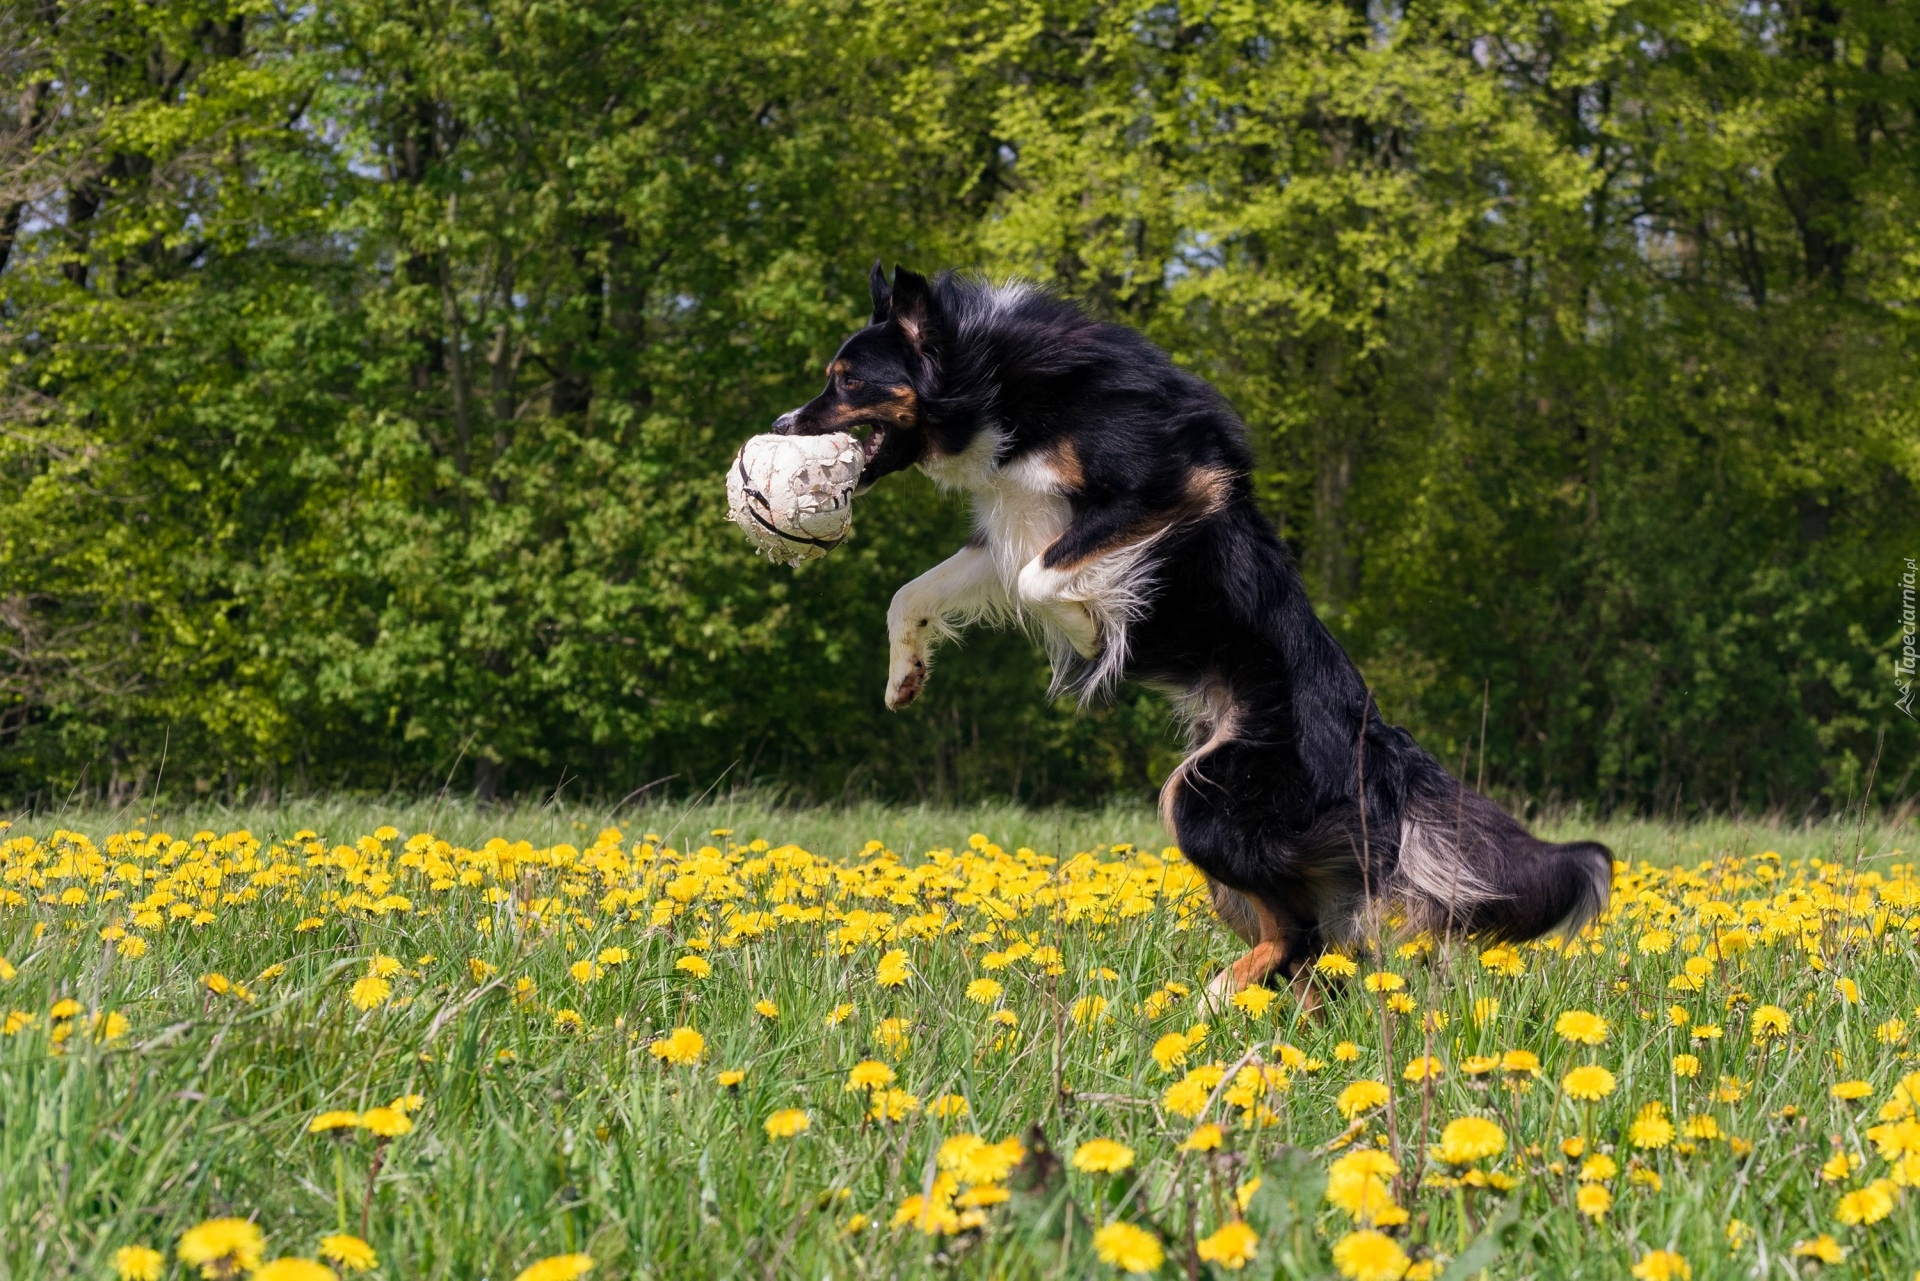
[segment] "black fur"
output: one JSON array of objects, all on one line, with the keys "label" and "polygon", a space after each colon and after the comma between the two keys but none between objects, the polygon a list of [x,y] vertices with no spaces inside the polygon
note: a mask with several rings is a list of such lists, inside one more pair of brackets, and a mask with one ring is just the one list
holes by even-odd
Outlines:
[{"label": "black fur", "polygon": [[[1370,901],[1396,900],[1423,926],[1515,941],[1578,926],[1604,908],[1612,856],[1598,843],[1546,844],[1454,777],[1404,730],[1383,721],[1359,672],[1313,611],[1291,558],[1251,496],[1246,428],[1222,396],[1131,329],[1092,321],[1070,303],[1034,289],[996,289],[949,273],[933,281],[899,269],[890,286],[876,263],[872,279],[873,321],[843,344],[821,396],[775,421],[777,432],[868,431],[864,488],[890,472],[959,458],[988,436],[998,473],[1028,459],[1045,460],[1069,517],[1038,559],[1046,568],[1074,572],[1120,553],[1136,555],[1138,600],[1124,629],[1103,623],[1102,646],[1114,671],[1167,691],[1187,710],[1197,750],[1166,785],[1163,808],[1184,853],[1217,884],[1246,898],[1218,895],[1224,917],[1251,940],[1263,905],[1289,971],[1353,930]],[[1084,672],[1099,662],[1056,650],[1057,660]]]}]

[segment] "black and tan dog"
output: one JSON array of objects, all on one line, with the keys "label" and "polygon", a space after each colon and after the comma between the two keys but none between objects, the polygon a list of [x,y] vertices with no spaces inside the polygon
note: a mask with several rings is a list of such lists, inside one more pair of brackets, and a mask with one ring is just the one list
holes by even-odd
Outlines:
[{"label": "black and tan dog", "polygon": [[826,390],[773,424],[778,433],[864,432],[862,488],[911,465],[973,499],[976,533],[959,552],[898,590],[889,612],[888,707],[902,709],[922,691],[935,645],[972,621],[1035,624],[1052,655],[1056,688],[1090,698],[1125,677],[1166,691],[1190,727],[1193,749],[1164,785],[1161,808],[1183,852],[1213,882],[1215,909],[1252,949],[1214,981],[1215,998],[1278,974],[1294,979],[1326,945],[1353,937],[1371,903],[1396,902],[1417,926],[1513,941],[1577,928],[1605,907],[1613,863],[1604,845],[1542,843],[1492,802],[1467,789],[1401,729],[1383,722],[1357,669],[1313,612],[1291,559],[1251,496],[1245,427],[1220,394],[1130,329],[1092,321],[1071,304],[1027,285],[991,286],[947,273],[931,281],[900,268],[890,284],[874,265],[871,323],[848,339],[829,366]]}]

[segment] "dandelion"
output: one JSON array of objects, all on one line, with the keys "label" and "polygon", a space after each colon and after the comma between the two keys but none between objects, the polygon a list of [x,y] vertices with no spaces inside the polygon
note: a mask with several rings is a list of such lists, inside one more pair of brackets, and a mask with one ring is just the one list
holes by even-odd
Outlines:
[{"label": "dandelion", "polygon": [[896,988],[905,984],[912,973],[905,950],[896,948],[885,953],[876,966],[875,980],[878,985],[884,988]]},{"label": "dandelion", "polygon": [[1454,1119],[1444,1127],[1438,1144],[1430,1148],[1430,1155],[1448,1165],[1461,1166],[1500,1154],[1507,1146],[1506,1134],[1499,1125],[1484,1118],[1470,1116]]},{"label": "dandelion", "polygon": [[1430,1056],[1413,1059],[1403,1070],[1402,1077],[1407,1081],[1417,1083],[1429,1080],[1437,1080],[1444,1076],[1444,1066],[1439,1059]]},{"label": "dandelion", "polygon": [[1786,1010],[1776,1005],[1767,1004],[1759,1007],[1754,1011],[1750,1025],[1751,1035],[1755,1043],[1761,1043],[1786,1036],[1790,1030],[1791,1018]]},{"label": "dandelion", "polygon": [[1351,1041],[1342,1041],[1337,1044],[1332,1052],[1335,1060],[1344,1063],[1356,1061],[1361,1055],[1361,1049],[1357,1044]]},{"label": "dandelion", "polygon": [[414,1124],[404,1111],[390,1107],[376,1107],[362,1114],[360,1122],[361,1126],[377,1136],[388,1139],[405,1135],[414,1129]]},{"label": "dandelion", "polygon": [[1408,1271],[1411,1261],[1395,1240],[1376,1230],[1363,1228],[1343,1236],[1333,1247],[1333,1260],[1340,1276],[1350,1281],[1400,1281]]},{"label": "dandelion", "polygon": [[855,1005],[851,1003],[843,1003],[834,1007],[825,1018],[824,1023],[826,1027],[831,1028],[843,1022],[855,1012]]},{"label": "dandelion", "polygon": [[1616,1082],[1612,1073],[1600,1065],[1585,1065],[1573,1069],[1562,1078],[1562,1086],[1570,1098],[1585,1102],[1599,1101],[1613,1092]]},{"label": "dandelion", "polygon": [[1405,987],[1405,981],[1403,977],[1391,971],[1377,971],[1366,976],[1364,984],[1368,992],[1385,993],[1399,991]]},{"label": "dandelion", "polygon": [[1509,1050],[1501,1056],[1501,1070],[1511,1074],[1525,1074],[1538,1077],[1541,1071],[1541,1065],[1537,1055],[1528,1050]]},{"label": "dandelion", "polygon": [[1844,1101],[1856,1101],[1870,1096],[1873,1092],[1870,1083],[1864,1080],[1855,1079],[1837,1083],[1831,1087],[1830,1093],[1833,1098]]},{"label": "dandelion", "polygon": [[1696,1056],[1689,1053],[1682,1053],[1672,1058],[1672,1071],[1677,1077],[1690,1078],[1697,1076],[1702,1067],[1701,1060]]},{"label": "dandelion", "polygon": [[308,1133],[324,1133],[359,1128],[362,1124],[362,1118],[358,1112],[350,1110],[328,1110],[316,1115],[309,1123],[307,1129]]},{"label": "dandelion", "polygon": [[1239,1271],[1255,1258],[1258,1252],[1259,1238],[1252,1228],[1243,1221],[1234,1221],[1224,1225],[1208,1236],[1200,1239],[1195,1243],[1196,1253],[1202,1262],[1212,1262],[1229,1271]]},{"label": "dandelion", "polygon": [[1847,1252],[1830,1234],[1822,1234],[1811,1240],[1797,1241],[1791,1248],[1791,1256],[1798,1258],[1809,1258],[1825,1264],[1837,1264],[1843,1261]]},{"label": "dandelion", "polygon": [[654,1057],[674,1066],[693,1066],[701,1060],[705,1046],[705,1038],[691,1027],[681,1026],[674,1029],[666,1036],[656,1040],[649,1047],[649,1053]]},{"label": "dandelion", "polygon": [[767,1117],[762,1125],[769,1139],[782,1139],[791,1138],[810,1128],[811,1124],[810,1116],[804,1109],[790,1108],[776,1111]]},{"label": "dandelion", "polygon": [[160,1281],[164,1266],[164,1256],[158,1251],[140,1244],[116,1248],[111,1260],[119,1281]]},{"label": "dandelion", "polygon": [[1605,1217],[1613,1206],[1613,1195],[1609,1189],[1599,1183],[1586,1183],[1578,1189],[1575,1198],[1576,1209],[1582,1214],[1597,1221]]},{"label": "dandelion", "polygon": [[321,1256],[350,1271],[368,1271],[378,1266],[377,1254],[371,1245],[359,1237],[342,1233],[323,1237],[320,1242],[318,1251]]},{"label": "dandelion", "polygon": [[249,1220],[229,1217],[204,1221],[185,1231],[176,1245],[176,1254],[184,1264],[199,1268],[203,1277],[222,1280],[255,1270],[259,1265],[264,1245],[264,1236],[259,1227]]},{"label": "dandelion", "polygon": [[1246,1012],[1253,1018],[1257,1019],[1263,1016],[1266,1011],[1276,998],[1273,992],[1263,987],[1251,986],[1236,994],[1230,1001],[1233,1006]]},{"label": "dandelion", "polygon": [[704,958],[696,955],[685,955],[675,961],[675,969],[688,974],[696,980],[710,977],[713,965]]},{"label": "dandelion", "polygon": [[1507,977],[1518,977],[1525,974],[1524,960],[1517,949],[1509,945],[1502,944],[1485,950],[1480,955],[1480,963],[1488,972]]},{"label": "dandelion", "polygon": [[1097,1230],[1092,1238],[1096,1254],[1101,1261],[1126,1272],[1145,1275],[1158,1271],[1164,1260],[1164,1250],[1159,1241],[1152,1233],[1123,1221],[1115,1221]]},{"label": "dandelion", "polygon": [[861,1061],[850,1070],[844,1087],[845,1093],[891,1086],[897,1078],[894,1070],[882,1061],[868,1059]]},{"label": "dandelion", "polygon": [[1858,986],[1852,978],[1841,977],[1836,980],[1836,992],[1846,1004],[1858,1004],[1861,1000]]},{"label": "dandelion", "polygon": [[897,1087],[874,1091],[871,1095],[869,1113],[871,1119],[881,1122],[899,1122],[909,1114],[919,1109],[920,1101],[917,1096]]},{"label": "dandelion", "polygon": [[1090,1173],[1117,1174],[1129,1168],[1134,1162],[1134,1150],[1113,1140],[1102,1138],[1095,1138],[1079,1145],[1072,1158],[1073,1168]]},{"label": "dandelion", "polygon": [[1878,1222],[1889,1216],[1895,1206],[1891,1183],[1877,1180],[1872,1184],[1843,1195],[1836,1208],[1836,1218],[1843,1224],[1850,1226],[1867,1226]]},{"label": "dandelion", "polygon": [[1224,1141],[1224,1135],[1220,1126],[1213,1123],[1205,1123],[1195,1128],[1192,1134],[1179,1146],[1183,1151],[1206,1152],[1216,1150],[1221,1147]]},{"label": "dandelion", "polygon": [[[569,967],[569,973],[572,978],[579,983],[586,984],[598,977],[600,972],[593,961],[584,959],[575,963]],[[683,958],[687,960],[698,960],[698,958]]]},{"label": "dandelion", "polygon": [[1675,1137],[1675,1128],[1667,1116],[1664,1104],[1656,1100],[1648,1103],[1639,1110],[1629,1128],[1629,1143],[1638,1150],[1655,1150],[1667,1146]]},{"label": "dandelion", "polygon": [[296,1257],[283,1257],[263,1263],[252,1275],[253,1281],[338,1281],[336,1272],[315,1260]]},{"label": "dandelion", "polygon": [[927,1107],[929,1115],[941,1119],[956,1119],[968,1115],[971,1110],[969,1100],[963,1095],[955,1093],[943,1093],[934,1099]]},{"label": "dandelion", "polygon": [[1556,1019],[1555,1032],[1568,1041],[1589,1046],[1598,1046],[1606,1041],[1610,1031],[1608,1021],[1589,1011],[1576,1009],[1564,1012]]},{"label": "dandelion", "polygon": [[1102,1017],[1109,1003],[1107,998],[1097,994],[1082,997],[1075,1002],[1071,1010],[1071,1016],[1075,1024],[1083,1028],[1090,1028]]},{"label": "dandelion", "polygon": [[1370,1079],[1361,1079],[1353,1082],[1344,1088],[1336,1098],[1336,1108],[1345,1119],[1352,1120],[1361,1113],[1383,1105],[1389,1100],[1390,1092],[1384,1083]]},{"label": "dandelion", "polygon": [[392,992],[391,984],[381,977],[371,975],[355,980],[350,991],[350,1000],[355,1007],[363,1011],[371,1011],[386,1003]]},{"label": "dandelion", "polygon": [[965,998],[978,1004],[991,1005],[1001,997],[1005,990],[1002,984],[990,978],[979,978],[968,983],[964,991]]},{"label": "dandelion", "polygon": [[1692,1273],[1690,1265],[1685,1258],[1674,1252],[1662,1249],[1651,1251],[1634,1264],[1631,1270],[1632,1276],[1639,1281],[1691,1281]]},{"label": "dandelion", "polygon": [[745,1080],[746,1072],[740,1069],[721,1070],[717,1075],[717,1083],[722,1087],[730,1090],[735,1089]]},{"label": "dandelion", "polygon": [[1150,1050],[1150,1056],[1163,1072],[1170,1074],[1178,1067],[1185,1063],[1188,1050],[1192,1048],[1186,1037],[1178,1032],[1170,1032],[1157,1039]]},{"label": "dandelion", "polygon": [[1330,977],[1345,979],[1357,974],[1358,966],[1353,959],[1343,954],[1331,951],[1322,954],[1314,963],[1314,967],[1317,971]]},{"label": "dandelion", "polygon": [[777,1020],[780,1016],[780,1010],[776,1003],[768,999],[762,998],[755,1003],[753,1010],[759,1016],[770,1021]]},{"label": "dandelion", "polygon": [[1475,1000],[1472,1009],[1472,1021],[1476,1027],[1483,1027],[1497,1018],[1500,1007],[1498,998],[1482,997]]},{"label": "dandelion", "polygon": [[575,1253],[550,1257],[536,1262],[517,1274],[513,1281],[573,1281],[595,1268],[595,1260],[589,1254]]}]

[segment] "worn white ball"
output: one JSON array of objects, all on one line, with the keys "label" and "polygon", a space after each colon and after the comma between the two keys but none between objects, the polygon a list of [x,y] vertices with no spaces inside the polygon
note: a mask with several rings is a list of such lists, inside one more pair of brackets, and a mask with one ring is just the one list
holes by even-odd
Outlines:
[{"label": "worn white ball", "polygon": [[765,434],[750,438],[741,448],[727,473],[728,517],[741,527],[756,548],[775,562],[791,565],[822,557],[851,535],[851,498],[864,462],[859,442],[849,434],[805,436]]}]

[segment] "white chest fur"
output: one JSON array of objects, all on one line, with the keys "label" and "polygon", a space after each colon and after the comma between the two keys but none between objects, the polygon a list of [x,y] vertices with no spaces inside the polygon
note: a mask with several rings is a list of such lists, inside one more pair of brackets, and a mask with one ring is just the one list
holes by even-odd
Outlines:
[{"label": "white chest fur", "polygon": [[1016,599],[1019,574],[1066,530],[1072,515],[1059,477],[1043,459],[1029,454],[998,467],[994,461],[1003,439],[997,432],[981,432],[966,452],[923,461],[922,469],[940,488],[967,493],[972,501],[975,528],[1009,600]]}]

